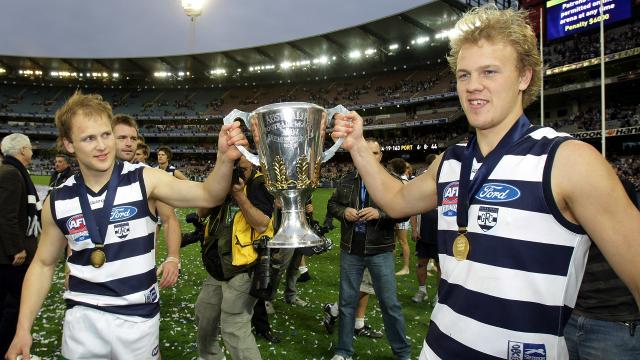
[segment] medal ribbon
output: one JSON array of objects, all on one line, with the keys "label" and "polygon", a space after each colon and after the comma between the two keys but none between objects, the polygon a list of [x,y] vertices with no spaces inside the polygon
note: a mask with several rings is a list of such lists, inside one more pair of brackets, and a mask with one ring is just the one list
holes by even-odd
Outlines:
[{"label": "medal ribbon", "polygon": [[105,213],[111,211],[115,198],[120,175],[123,167],[123,163],[117,162],[114,167],[108,184],[106,196],[102,207],[92,210],[88,200],[88,196],[85,183],[81,174],[78,175],[79,193],[80,193],[79,200],[82,211],[84,215],[84,220],[92,242],[97,245],[101,245],[104,244],[109,221],[106,222],[107,225],[102,228],[98,226],[95,219],[96,217],[100,219],[110,218],[110,214]]},{"label": "medal ribbon", "polygon": [[470,178],[473,161],[475,157],[477,145],[477,139],[475,135],[471,137],[465,149],[462,160],[458,194],[457,215],[457,224],[461,234],[466,233],[466,228],[468,224],[468,211],[471,200],[490,175],[504,155],[521,139],[530,132],[534,130],[526,116],[523,113],[516,122],[484,160],[472,180]]}]

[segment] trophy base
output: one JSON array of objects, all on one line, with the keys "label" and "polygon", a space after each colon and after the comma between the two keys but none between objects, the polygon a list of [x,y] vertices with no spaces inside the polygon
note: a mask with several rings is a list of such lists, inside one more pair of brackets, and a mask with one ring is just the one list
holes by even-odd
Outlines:
[{"label": "trophy base", "polygon": [[305,230],[293,232],[287,232],[286,229],[280,229],[276,235],[266,243],[269,248],[291,248],[310,247],[323,245],[325,243],[323,239],[310,230],[304,231]]}]

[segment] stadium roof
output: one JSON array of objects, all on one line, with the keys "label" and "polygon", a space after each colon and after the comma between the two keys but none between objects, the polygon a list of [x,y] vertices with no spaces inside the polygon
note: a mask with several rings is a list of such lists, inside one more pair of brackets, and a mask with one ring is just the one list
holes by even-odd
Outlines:
[{"label": "stadium roof", "polygon": [[39,70],[46,74],[51,71],[135,74],[148,76],[157,72],[188,72],[201,76],[216,68],[247,71],[250,66],[271,64],[277,66],[285,62],[311,61],[322,57],[346,59],[352,50],[376,49],[378,56],[388,56],[390,44],[399,44],[399,50],[404,50],[412,39],[428,36],[433,42],[435,35],[450,28],[466,5],[458,0],[398,0],[369,3],[360,1],[326,0],[320,1],[274,0],[267,2],[261,0],[210,0],[202,15],[192,22],[183,12],[178,0],[121,0],[99,1],[60,0],[54,1],[21,0],[5,7],[0,14],[0,30],[4,35],[0,47],[0,67],[10,74],[22,69]]}]

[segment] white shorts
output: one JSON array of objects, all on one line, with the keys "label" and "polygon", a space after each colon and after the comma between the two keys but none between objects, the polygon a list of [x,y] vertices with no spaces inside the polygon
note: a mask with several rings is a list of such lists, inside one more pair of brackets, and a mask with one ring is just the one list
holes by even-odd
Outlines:
[{"label": "white shorts", "polygon": [[369,268],[365,268],[360,286],[360,291],[366,293],[370,295],[375,295],[375,291],[373,285],[370,273],[368,269]]},{"label": "white shorts", "polygon": [[66,359],[81,360],[111,360],[138,359],[142,360],[153,359],[159,359],[159,314],[150,319],[134,316],[129,316],[114,314],[83,306],[76,306],[66,311],[63,328],[62,354]]},{"label": "white shorts", "polygon": [[405,230],[410,229],[410,221],[406,221],[401,223],[396,223],[395,225],[395,229],[401,229]]}]

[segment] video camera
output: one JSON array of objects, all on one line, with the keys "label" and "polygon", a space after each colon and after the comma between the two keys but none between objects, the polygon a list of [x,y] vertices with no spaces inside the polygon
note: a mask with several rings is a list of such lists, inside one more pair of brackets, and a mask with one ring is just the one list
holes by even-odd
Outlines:
[{"label": "video camera", "polygon": [[244,182],[246,182],[245,171],[242,167],[239,166],[239,162],[237,160],[234,165],[233,171],[232,174],[232,184],[240,184],[240,179]]},{"label": "video camera", "polygon": [[308,256],[316,255],[324,253],[331,250],[334,245],[332,241],[324,235],[331,230],[325,226],[321,226],[319,222],[315,220],[310,220],[309,224],[314,232],[323,239],[323,244],[318,245],[310,247],[299,248],[303,255]]},{"label": "video camera", "polygon": [[192,224],[194,227],[194,231],[187,233],[182,233],[181,248],[191,244],[198,242],[202,243],[204,241],[205,227],[205,222],[194,212],[193,212],[186,215],[185,220],[188,223]]}]

